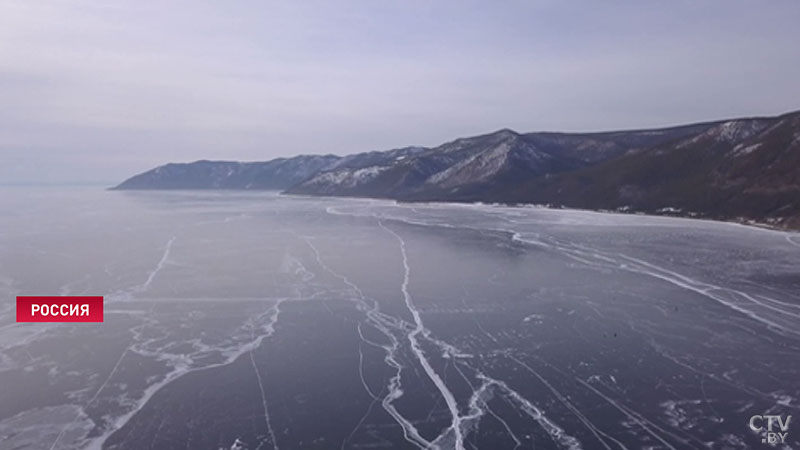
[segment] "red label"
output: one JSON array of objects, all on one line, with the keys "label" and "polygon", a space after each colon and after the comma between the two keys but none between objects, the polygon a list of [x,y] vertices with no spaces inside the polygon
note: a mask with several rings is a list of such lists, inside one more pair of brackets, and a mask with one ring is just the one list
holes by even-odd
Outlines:
[{"label": "red label", "polygon": [[17,296],[17,322],[103,322],[103,296]]}]

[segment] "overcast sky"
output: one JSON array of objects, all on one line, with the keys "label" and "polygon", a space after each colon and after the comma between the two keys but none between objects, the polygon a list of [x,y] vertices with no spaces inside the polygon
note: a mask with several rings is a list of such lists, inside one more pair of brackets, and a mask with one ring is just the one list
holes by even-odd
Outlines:
[{"label": "overcast sky", "polygon": [[350,153],[412,145],[436,145],[451,139],[507,127],[520,131],[582,131],[650,127],[737,116],[772,115],[800,108],[800,1],[770,1],[468,1],[210,1],[2,0],[0,4],[0,184],[26,182],[114,182],[165,162],[204,159],[263,160],[302,153]]}]

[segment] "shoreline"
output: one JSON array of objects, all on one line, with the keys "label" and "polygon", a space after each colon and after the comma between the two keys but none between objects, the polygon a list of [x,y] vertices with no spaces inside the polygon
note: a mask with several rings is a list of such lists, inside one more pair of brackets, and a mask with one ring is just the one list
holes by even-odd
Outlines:
[{"label": "shoreline", "polygon": [[800,219],[797,226],[778,225],[743,217],[729,219],[709,217],[697,212],[674,212],[674,207],[669,214],[660,214],[632,209],[623,211],[618,209],[595,209],[574,207],[562,205],[527,203],[513,203],[453,200],[408,200],[385,197],[321,195],[294,193],[271,189],[193,189],[189,188],[181,189],[137,189],[109,187],[104,187],[103,190],[109,192],[225,192],[248,193],[274,193],[281,196],[289,197],[322,199],[326,198],[335,199],[351,199],[393,202],[397,204],[460,205],[483,206],[513,208],[530,208],[544,210],[552,210],[588,212],[604,214],[638,216],[692,220],[729,224],[764,230],[800,234]]},{"label": "shoreline", "polygon": [[742,217],[737,219],[726,219],[703,216],[696,212],[665,214],[659,214],[643,211],[622,211],[610,209],[594,209],[531,203],[512,203],[450,200],[406,200],[378,197],[318,195],[280,192],[280,196],[304,198],[325,198],[371,200],[385,201],[411,205],[415,204],[453,206],[481,206],[523,209],[534,209],[556,211],[564,211],[585,212],[623,216],[639,216],[655,218],[667,218],[708,222],[735,225],[765,231],[771,231],[787,233],[800,234],[800,222],[796,228],[788,226],[781,226]]}]

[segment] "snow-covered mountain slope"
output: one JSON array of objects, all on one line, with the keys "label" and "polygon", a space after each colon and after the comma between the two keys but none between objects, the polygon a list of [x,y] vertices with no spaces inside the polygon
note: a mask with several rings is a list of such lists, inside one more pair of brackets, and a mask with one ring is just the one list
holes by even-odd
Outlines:
[{"label": "snow-covered mountain slope", "polygon": [[269,189],[282,190],[307,179],[320,171],[330,167],[342,158],[332,155],[302,155],[291,158],[280,158],[265,162],[240,162],[203,160],[190,163],[170,163],[150,170],[130,178],[114,188],[122,190],[131,189]]},{"label": "snow-covered mountain slope", "polygon": [[335,167],[289,189],[288,192],[317,195],[371,196],[414,200],[435,199],[460,200],[478,199],[489,193],[539,176],[573,170],[603,161],[625,153],[668,141],[705,130],[713,124],[701,124],[660,130],[628,131],[604,133],[573,134],[563,133],[537,133],[521,134],[507,128],[483,135],[457,139],[434,148],[420,151],[401,159],[387,158],[381,163],[371,163],[372,171],[355,173],[351,170]]},{"label": "snow-covered mountain slope", "polygon": [[600,164],[548,177],[541,177],[492,195],[491,199],[512,202],[553,203],[576,207],[599,209],[621,209],[650,212],[675,211],[690,215],[728,219],[750,219],[796,227],[800,226],[800,112],[769,119],[740,119],[721,122],[695,135],[608,160]]},{"label": "snow-covered mountain slope", "polygon": [[306,155],[293,158],[251,163],[201,161],[187,164],[167,164],[134,177],[120,184],[117,189],[281,189],[294,194],[373,197],[406,200],[477,201],[512,203],[543,203],[595,209],[619,209],[631,211],[695,213],[705,217],[765,220],[800,227],[800,112],[772,118],[746,118],[658,129],[591,133],[562,133],[542,132],[522,134],[506,129],[478,136],[457,139],[433,148],[411,147],[355,154],[343,157]]}]

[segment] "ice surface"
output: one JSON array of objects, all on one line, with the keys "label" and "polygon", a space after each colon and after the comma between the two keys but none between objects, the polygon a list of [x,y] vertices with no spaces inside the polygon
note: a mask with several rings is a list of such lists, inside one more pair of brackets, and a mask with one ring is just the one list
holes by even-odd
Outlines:
[{"label": "ice surface", "polygon": [[[797,414],[800,391],[800,235],[707,221],[484,205],[402,204],[387,201],[288,197],[256,192],[111,192],[89,189],[5,189],[0,191],[0,282],[0,448],[186,449],[393,448],[447,449],[584,448],[753,448],[762,442],[747,426],[752,414]],[[14,320],[14,295],[106,295],[106,322],[98,324],[17,324]],[[798,446],[798,433],[789,432],[790,445]]]}]

